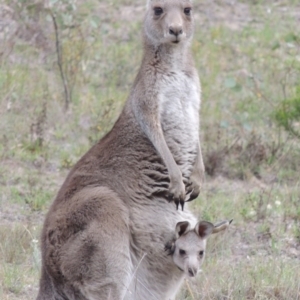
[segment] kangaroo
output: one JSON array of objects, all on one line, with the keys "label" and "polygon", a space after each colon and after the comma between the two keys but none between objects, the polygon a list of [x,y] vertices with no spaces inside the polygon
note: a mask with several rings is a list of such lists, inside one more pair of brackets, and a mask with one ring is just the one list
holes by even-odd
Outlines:
[{"label": "kangaroo", "polygon": [[[224,230],[231,224],[232,220],[228,221],[224,221],[215,225],[209,222],[203,221],[198,222],[194,228],[191,228],[191,224],[187,221],[177,222],[175,230],[175,235],[174,239],[166,244],[165,248],[172,257],[175,264],[182,272],[182,280],[184,276],[189,277],[193,277],[197,275],[204,260],[206,245],[206,240],[210,235]],[[179,284],[178,288],[181,286]]]},{"label": "kangaroo", "polygon": [[174,290],[182,276],[181,272],[164,250],[164,246],[171,238],[176,224],[181,221],[189,221],[193,227],[197,222],[195,218],[184,204],[198,196],[204,176],[204,169],[199,138],[200,84],[189,48],[193,34],[192,0],[148,0],[143,32],[144,54],[140,68],[122,112],[110,132],[88,151],[71,170],[47,213],[41,235],[42,267],[38,300],[84,299],[139,300],[170,299],[174,297]]}]

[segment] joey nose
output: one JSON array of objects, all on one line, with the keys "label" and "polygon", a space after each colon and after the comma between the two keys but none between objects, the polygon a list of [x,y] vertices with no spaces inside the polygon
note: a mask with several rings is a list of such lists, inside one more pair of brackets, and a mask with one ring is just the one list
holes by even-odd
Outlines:
[{"label": "joey nose", "polygon": [[182,34],[183,33],[182,26],[178,25],[174,26],[176,25],[172,26],[170,26],[169,29],[169,34],[172,35],[176,36],[176,37]]},{"label": "joey nose", "polygon": [[190,277],[194,277],[196,275],[196,271],[191,268],[188,268],[188,272]]}]

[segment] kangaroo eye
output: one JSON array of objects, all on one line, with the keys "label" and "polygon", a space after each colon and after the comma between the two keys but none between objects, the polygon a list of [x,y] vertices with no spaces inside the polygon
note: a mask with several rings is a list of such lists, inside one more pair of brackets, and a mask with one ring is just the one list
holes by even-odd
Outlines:
[{"label": "kangaroo eye", "polygon": [[184,12],[188,17],[191,13],[191,8],[185,8],[184,11]]},{"label": "kangaroo eye", "polygon": [[159,16],[163,13],[163,9],[160,7],[155,7],[154,10],[155,15],[158,16]]},{"label": "kangaroo eye", "polygon": [[200,251],[199,254],[201,256],[203,256],[204,252],[205,251]]},{"label": "kangaroo eye", "polygon": [[181,255],[185,255],[186,253],[186,251],[181,249],[179,251],[180,256]]}]

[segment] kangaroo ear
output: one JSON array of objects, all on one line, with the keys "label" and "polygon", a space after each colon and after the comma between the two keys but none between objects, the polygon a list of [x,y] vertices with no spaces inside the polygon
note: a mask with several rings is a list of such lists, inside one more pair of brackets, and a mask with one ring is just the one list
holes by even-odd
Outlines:
[{"label": "kangaroo ear", "polygon": [[183,222],[178,222],[176,225],[176,230],[175,228],[176,235],[176,239],[178,238],[186,232],[190,230],[191,226],[189,222],[187,221],[181,221]]},{"label": "kangaroo ear", "polygon": [[224,230],[232,223],[233,219],[229,220],[228,222],[228,220],[221,222],[215,225],[214,226],[213,232],[211,233],[217,233]]},{"label": "kangaroo ear", "polygon": [[197,223],[194,230],[195,230],[196,234],[200,236],[202,238],[207,238],[212,232],[213,234],[214,226],[212,223],[205,221],[201,221]]}]

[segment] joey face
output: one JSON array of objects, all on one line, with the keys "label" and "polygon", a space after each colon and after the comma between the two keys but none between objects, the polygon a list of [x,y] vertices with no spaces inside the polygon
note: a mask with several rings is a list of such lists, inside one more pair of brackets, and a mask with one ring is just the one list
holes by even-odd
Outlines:
[{"label": "joey face", "polygon": [[191,39],[193,34],[193,27],[192,4],[192,0],[148,0],[148,5],[145,22],[145,33],[147,38],[155,45],[168,44],[175,45],[184,43],[183,42]]},{"label": "joey face", "polygon": [[173,256],[173,260],[177,267],[184,272],[187,277],[195,277],[199,271],[203,262],[205,254],[206,245],[206,241],[208,237],[212,234],[217,233],[226,229],[230,224],[232,220],[228,221],[224,221],[215,225],[209,222],[201,221],[196,224],[195,228],[192,229],[190,223],[186,221],[180,222],[176,224],[175,233],[176,231],[176,239],[172,246],[168,248]]},{"label": "joey face", "polygon": [[175,241],[175,250],[173,256],[173,260],[177,267],[183,271],[187,277],[195,277],[199,271],[203,262],[205,254],[206,244],[206,239],[202,239],[196,234],[194,230],[193,230],[186,233],[186,234]]}]

